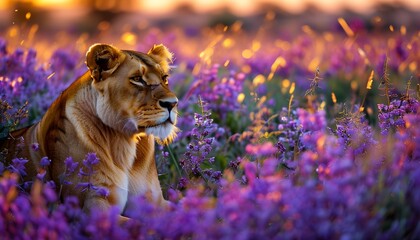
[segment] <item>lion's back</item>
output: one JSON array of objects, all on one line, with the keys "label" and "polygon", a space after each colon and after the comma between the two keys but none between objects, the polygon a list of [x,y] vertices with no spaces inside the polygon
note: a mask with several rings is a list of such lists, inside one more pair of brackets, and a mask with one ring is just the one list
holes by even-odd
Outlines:
[{"label": "lion's back", "polygon": [[0,139],[0,161],[6,166],[11,165],[13,158],[22,158],[30,160],[30,144],[28,138],[29,131],[32,126],[28,126],[21,129],[19,129],[9,133],[8,136]]}]

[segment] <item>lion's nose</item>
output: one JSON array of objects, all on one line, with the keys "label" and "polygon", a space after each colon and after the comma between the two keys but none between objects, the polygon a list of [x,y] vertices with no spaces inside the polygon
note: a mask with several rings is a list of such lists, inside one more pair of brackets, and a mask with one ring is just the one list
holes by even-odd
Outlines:
[{"label": "lion's nose", "polygon": [[176,99],[164,99],[166,100],[161,100],[159,101],[159,105],[164,108],[167,108],[169,112],[170,111],[175,107],[177,106],[178,102],[178,100]]}]

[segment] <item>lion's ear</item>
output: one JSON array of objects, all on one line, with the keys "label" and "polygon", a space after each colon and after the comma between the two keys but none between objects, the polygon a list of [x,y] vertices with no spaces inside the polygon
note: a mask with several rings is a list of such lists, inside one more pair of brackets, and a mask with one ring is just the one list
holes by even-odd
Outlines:
[{"label": "lion's ear", "polygon": [[163,44],[158,44],[160,45],[155,45],[148,51],[148,55],[154,59],[161,67],[165,72],[168,72],[169,70],[169,63],[172,63],[172,59],[173,55],[172,54]]},{"label": "lion's ear", "polygon": [[110,45],[104,44],[93,44],[89,49],[86,54],[86,64],[89,69],[91,73],[92,78],[96,81],[100,81],[106,78],[112,74],[124,60],[125,56],[120,50]]}]

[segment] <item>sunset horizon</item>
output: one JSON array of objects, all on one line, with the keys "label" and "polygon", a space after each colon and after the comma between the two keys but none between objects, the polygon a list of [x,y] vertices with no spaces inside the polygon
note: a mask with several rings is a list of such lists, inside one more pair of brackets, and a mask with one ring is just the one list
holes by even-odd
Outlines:
[{"label": "sunset horizon", "polygon": [[89,4],[103,10],[120,10],[145,12],[151,15],[163,15],[171,12],[181,7],[187,6],[199,13],[208,13],[227,9],[237,16],[247,16],[258,13],[262,6],[272,5],[293,14],[298,14],[303,12],[309,8],[314,7],[323,12],[328,13],[339,13],[345,10],[350,10],[360,14],[366,14],[370,13],[379,5],[402,6],[413,11],[420,11],[420,1],[410,0],[382,0],[374,1],[370,0],[366,1],[362,0],[347,1],[341,0],[337,1],[333,0],[299,0],[290,2],[271,0],[255,0],[257,1],[232,0],[227,1],[219,0],[210,1],[200,0],[193,1],[183,0],[135,1],[137,0],[113,1],[105,1],[101,0],[91,1],[69,0],[11,0],[0,2],[0,10],[13,10],[13,4],[31,4],[35,7],[46,9],[60,9],[65,7],[69,10],[75,9],[86,8]]}]

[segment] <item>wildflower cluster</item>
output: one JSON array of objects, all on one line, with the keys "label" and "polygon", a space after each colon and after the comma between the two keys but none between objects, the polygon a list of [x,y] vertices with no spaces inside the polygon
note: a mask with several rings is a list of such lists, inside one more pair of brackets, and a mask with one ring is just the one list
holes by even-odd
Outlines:
[{"label": "wildflower cluster", "polygon": [[218,128],[217,124],[213,123],[213,119],[210,118],[211,112],[205,108],[207,108],[207,103],[200,101],[200,106],[202,110],[201,114],[195,112],[194,116],[195,127],[189,133],[191,140],[187,147],[183,158],[180,159],[180,164],[187,173],[188,175],[192,175],[196,177],[202,177],[207,180],[207,179],[217,183],[221,177],[221,172],[213,170],[209,168],[202,169],[203,164],[208,166],[214,164],[215,157],[210,155],[215,145],[215,137],[212,137]]},{"label": "wildflower cluster", "polygon": [[[19,126],[32,123],[40,119],[55,98],[73,81],[75,76],[78,76],[81,72],[80,64],[76,64],[80,58],[76,54],[70,55],[66,51],[60,50],[56,51],[51,58],[52,65],[49,68],[37,62],[37,53],[34,49],[24,50],[19,48],[12,52],[8,51],[6,41],[0,37],[0,111],[3,113],[1,118],[2,128],[8,127],[6,130],[0,129],[3,133],[7,130],[12,130]],[[7,116],[14,116],[14,124],[3,125],[6,120],[11,118]],[[29,103],[28,96],[32,97]],[[29,118],[25,118],[27,114]]]},{"label": "wildflower cluster", "polygon": [[[82,179],[88,181],[80,181],[77,185],[76,187],[81,188],[82,193],[83,192],[91,190],[95,191],[98,195],[106,197],[109,195],[109,190],[105,188],[96,186],[92,184],[91,179],[94,175],[96,171],[94,170],[94,166],[99,163],[99,159],[95,153],[87,153],[86,158],[82,161],[83,165],[83,166],[79,168],[78,176]],[[66,159],[66,164],[69,165],[69,170],[73,168],[76,164],[75,163],[71,163],[70,158]]]},{"label": "wildflower cluster", "polygon": [[[285,162],[289,162],[294,159],[295,153],[299,152],[301,147],[300,146],[299,139],[302,133],[302,130],[300,126],[296,117],[296,112],[294,109],[289,115],[286,108],[283,108],[279,115],[280,123],[278,126],[278,129],[280,132],[276,146],[281,160]],[[290,164],[286,164],[290,169]]]},{"label": "wildflower cluster", "polygon": [[364,153],[372,146],[377,142],[374,139],[374,134],[373,130],[367,121],[362,113],[357,109],[353,112],[344,110],[340,117],[336,118],[336,128],[335,132],[339,138],[340,142],[347,148],[354,150],[354,154],[357,155]]},{"label": "wildflower cluster", "polygon": [[409,99],[405,100],[392,100],[389,105],[383,104],[378,104],[378,108],[379,112],[378,115],[379,123],[381,130],[381,134],[387,135],[390,131],[394,131],[400,128],[405,126],[405,122],[404,117],[407,114],[413,113],[417,113],[418,109],[419,109],[420,105],[419,101],[415,99]]},{"label": "wildflower cluster", "polygon": [[192,99],[197,100],[195,97],[200,96],[203,101],[209,104],[207,108],[218,115],[221,120],[226,119],[227,115],[230,113],[236,112],[240,110],[240,105],[237,100],[240,93],[242,92],[245,75],[241,73],[237,73],[231,69],[227,76],[220,76],[219,72],[224,70],[219,64],[215,64],[208,69],[204,69],[201,74],[192,84],[191,88],[187,94],[187,96],[196,96]]},{"label": "wildflower cluster", "polygon": [[27,102],[24,103],[20,108],[16,109],[8,103],[5,96],[0,96],[0,114],[1,112],[0,119],[0,138],[3,138],[7,136],[10,131],[16,130],[18,126],[20,126],[22,119],[24,123],[24,121],[27,117],[28,115],[27,106]]}]

